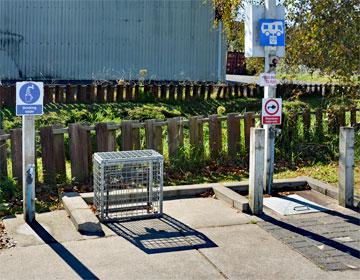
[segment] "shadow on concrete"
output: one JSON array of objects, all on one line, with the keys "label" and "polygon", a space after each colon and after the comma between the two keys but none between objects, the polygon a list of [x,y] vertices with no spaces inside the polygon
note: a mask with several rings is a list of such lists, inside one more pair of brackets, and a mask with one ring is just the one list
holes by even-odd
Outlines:
[{"label": "shadow on concrete", "polygon": [[162,217],[149,219],[137,220],[122,222],[112,222],[106,223],[106,226],[116,233],[119,236],[123,237],[143,251],[148,254],[152,254],[177,251],[216,247],[218,246],[203,234],[195,230],[175,219],[165,214]]},{"label": "shadow on concrete", "polygon": [[287,230],[305,237],[321,243],[328,246],[340,251],[344,253],[352,256],[358,259],[360,259],[360,251],[351,247],[348,246],[340,242],[328,238],[321,235],[299,227],[293,225],[280,220],[278,220],[266,214],[263,214],[259,216],[265,221],[272,224],[277,226],[285,230]]},{"label": "shadow on concrete", "polygon": [[28,224],[40,238],[66,263],[73,269],[73,271],[77,273],[80,278],[85,279],[100,279],[92,272],[79,260],[68,250],[60,243],[49,234],[36,220]]},{"label": "shadow on concrete", "polygon": [[[317,210],[321,211],[321,212],[329,214],[329,215],[338,217],[344,220],[344,222],[350,223],[355,225],[358,226],[360,231],[360,219],[355,217],[338,212],[333,210],[310,203],[305,202],[300,200],[294,199],[296,198],[280,195],[278,196],[286,200],[295,202],[299,204],[301,204],[305,206],[308,206]],[[349,208],[354,211],[357,209],[355,209]]]}]

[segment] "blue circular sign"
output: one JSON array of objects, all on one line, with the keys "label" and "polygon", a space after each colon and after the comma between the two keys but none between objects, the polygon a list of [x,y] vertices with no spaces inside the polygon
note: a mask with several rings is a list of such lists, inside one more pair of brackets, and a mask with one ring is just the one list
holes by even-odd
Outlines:
[{"label": "blue circular sign", "polygon": [[40,96],[40,90],[38,86],[36,84],[32,83],[26,83],[20,88],[20,92],[19,94],[22,101],[27,104],[33,104],[37,102],[39,100]]}]

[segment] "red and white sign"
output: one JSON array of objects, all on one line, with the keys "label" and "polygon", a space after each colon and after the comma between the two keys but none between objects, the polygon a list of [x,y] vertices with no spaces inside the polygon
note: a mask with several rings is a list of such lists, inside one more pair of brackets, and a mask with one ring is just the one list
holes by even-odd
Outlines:
[{"label": "red and white sign", "polygon": [[280,125],[281,123],[282,109],[282,99],[280,98],[263,98],[262,101],[262,124],[273,125]]}]

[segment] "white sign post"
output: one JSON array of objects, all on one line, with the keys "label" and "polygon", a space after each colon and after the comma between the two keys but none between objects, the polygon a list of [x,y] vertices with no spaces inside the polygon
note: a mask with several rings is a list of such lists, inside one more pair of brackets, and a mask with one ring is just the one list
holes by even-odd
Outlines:
[{"label": "white sign post", "polygon": [[18,82],[16,85],[16,115],[22,116],[22,162],[23,172],[22,176],[23,192],[23,206],[24,218],[26,222],[31,223],[35,218],[35,116],[43,114],[43,82]]},{"label": "white sign post", "polygon": [[[275,75],[275,68],[272,62],[273,62],[274,57],[283,57],[285,54],[285,29],[284,22],[285,10],[283,6],[276,6],[276,0],[264,0],[266,6],[246,4],[245,9],[245,57],[265,57],[265,64],[264,71],[266,74]],[[264,183],[264,187],[267,192],[271,193],[272,180],[274,160],[275,128],[273,124],[265,124],[265,152]],[[264,98],[276,98],[276,80],[275,83],[265,85],[264,90]],[[271,63],[274,67],[269,67]]]}]

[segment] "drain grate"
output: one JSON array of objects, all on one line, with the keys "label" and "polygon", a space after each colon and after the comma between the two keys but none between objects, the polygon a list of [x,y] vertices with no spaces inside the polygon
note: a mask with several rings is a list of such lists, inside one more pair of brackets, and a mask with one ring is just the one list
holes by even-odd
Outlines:
[{"label": "drain grate", "polygon": [[300,214],[319,212],[328,210],[328,209],[304,198],[298,195],[294,194],[289,196],[279,197],[274,197],[264,198],[263,205],[278,213],[285,216]]}]

